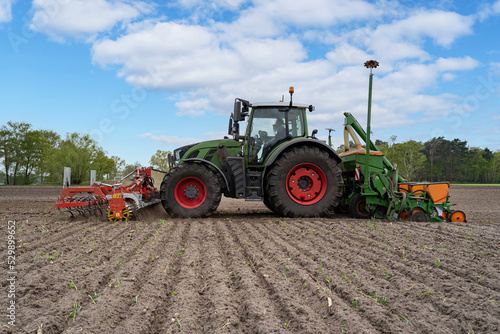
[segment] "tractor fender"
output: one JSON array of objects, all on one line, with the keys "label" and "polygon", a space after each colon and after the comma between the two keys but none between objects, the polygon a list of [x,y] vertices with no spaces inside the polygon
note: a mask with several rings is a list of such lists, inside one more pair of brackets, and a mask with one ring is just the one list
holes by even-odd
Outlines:
[{"label": "tractor fender", "polygon": [[325,151],[338,163],[342,162],[342,160],[335,150],[334,150],[328,145],[317,139],[305,138],[296,138],[279,147],[276,151],[274,151],[268,159],[265,165],[266,169],[273,164],[283,151],[287,150],[292,147],[302,145],[315,146]]},{"label": "tractor fender", "polygon": [[204,159],[196,158],[188,158],[190,159],[185,159],[184,158],[183,163],[188,162],[197,162],[208,165],[214,169],[223,179],[225,184],[225,189],[229,189],[229,183],[225,175],[219,167],[210,161]]}]

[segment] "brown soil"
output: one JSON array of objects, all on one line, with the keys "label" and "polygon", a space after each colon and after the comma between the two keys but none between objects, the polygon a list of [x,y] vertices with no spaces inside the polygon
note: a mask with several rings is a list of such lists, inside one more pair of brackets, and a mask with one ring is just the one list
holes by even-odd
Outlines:
[{"label": "brown soil", "polygon": [[[172,219],[159,205],[143,210],[136,220],[111,224],[102,217],[69,217],[53,208],[61,187],[0,187],[0,202],[2,271],[1,324],[3,332],[34,333],[40,328],[42,333],[384,333],[495,333],[500,331],[500,187],[451,186],[451,201],[467,214],[468,223],[422,223],[358,220],[337,216],[324,219],[287,219],[276,217],[261,203],[224,199],[215,215],[207,219]],[[7,273],[7,223],[16,220],[16,327],[7,325],[8,290]],[[74,304],[81,308],[73,320]]]}]

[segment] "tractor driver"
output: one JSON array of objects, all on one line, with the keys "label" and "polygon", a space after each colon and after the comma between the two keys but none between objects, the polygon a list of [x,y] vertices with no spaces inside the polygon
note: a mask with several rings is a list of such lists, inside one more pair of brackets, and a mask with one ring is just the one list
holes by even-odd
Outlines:
[{"label": "tractor driver", "polygon": [[268,141],[270,142],[265,143],[263,150],[263,157],[266,157],[270,149],[279,141],[286,138],[287,134],[286,133],[286,129],[284,123],[283,118],[279,117],[278,116],[275,123],[273,126],[273,130],[275,133],[275,137]]}]

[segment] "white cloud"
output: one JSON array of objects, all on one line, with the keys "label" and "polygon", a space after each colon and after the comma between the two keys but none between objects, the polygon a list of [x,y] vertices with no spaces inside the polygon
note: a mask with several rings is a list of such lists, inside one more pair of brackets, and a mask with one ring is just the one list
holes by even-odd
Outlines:
[{"label": "white cloud", "polygon": [[442,79],[445,81],[453,81],[456,77],[456,75],[451,73],[445,73],[442,75]]},{"label": "white cloud", "polygon": [[73,0],[57,1],[33,0],[33,9],[34,13],[30,27],[33,30],[45,33],[55,40],[59,41],[63,41],[68,38],[84,39],[85,40],[94,38],[98,33],[111,30],[116,24],[128,22],[152,11],[152,7],[144,2],[137,2],[129,3],[125,1],[89,0]]},{"label": "white cloud", "polygon": [[246,2],[246,0],[213,0],[209,1],[201,0],[178,0],[178,5],[185,8],[190,9],[199,9],[197,10],[205,9],[209,9],[214,10],[221,9],[237,10],[242,4]]},{"label": "white cloud", "polygon": [[[230,114],[234,98],[239,97],[259,101],[278,101],[290,85],[296,86],[294,101],[314,104],[317,110],[310,115],[310,127],[321,129],[342,124],[343,112],[351,112],[362,119],[366,113],[368,71],[362,65],[367,59],[378,59],[382,65],[375,70],[376,79],[374,91],[374,128],[402,126],[435,119],[458,104],[458,97],[451,94],[428,94],[429,90],[436,88],[444,80],[452,80],[457,76],[454,72],[475,69],[479,62],[469,57],[437,58],[424,49],[426,41],[430,39],[439,47],[448,47],[460,37],[472,33],[473,18],[452,12],[421,10],[411,14],[390,12],[383,13],[368,2],[313,0],[307,3],[257,0],[254,5],[242,10],[240,16],[232,22],[207,22],[203,24],[190,24],[185,21],[149,21],[127,25],[127,33],[117,38],[106,38],[93,43],[92,54],[93,63],[103,66],[118,66],[120,75],[133,85],[175,93],[177,116],[197,116],[207,113]],[[309,59],[306,43],[316,43],[323,42],[323,54]],[[197,140],[151,135],[154,140],[183,145]],[[187,8],[200,0],[182,2]],[[242,6],[243,2],[235,1],[234,7]],[[392,16],[381,24],[380,19]],[[326,10],[335,5],[338,10]]]},{"label": "white cloud", "polygon": [[6,23],[11,21],[12,19],[12,5],[17,1],[15,0],[0,0],[0,23]]},{"label": "white cloud", "polygon": [[497,0],[495,3],[491,4],[487,4],[480,6],[480,7],[478,11],[477,16],[480,21],[484,21],[489,18],[493,16],[500,14],[500,0]]},{"label": "white cloud", "polygon": [[293,38],[284,39],[280,38],[272,39],[239,39],[228,45],[216,34],[206,27],[194,25],[179,24],[172,22],[162,22],[149,25],[142,30],[131,33],[115,40],[106,39],[93,44],[93,61],[98,64],[104,65],[123,65],[120,74],[126,77],[129,82],[136,85],[159,89],[179,90],[184,89],[196,89],[219,85],[274,69],[281,65],[299,61],[305,57],[301,43]]}]

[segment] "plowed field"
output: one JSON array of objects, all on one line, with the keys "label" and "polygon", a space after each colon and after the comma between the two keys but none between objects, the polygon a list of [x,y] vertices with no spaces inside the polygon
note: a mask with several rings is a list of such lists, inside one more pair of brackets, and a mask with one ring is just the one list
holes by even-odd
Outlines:
[{"label": "plowed field", "polygon": [[[111,224],[103,217],[70,217],[55,210],[53,206],[61,187],[0,187],[1,253],[2,262],[0,307],[2,332],[20,333],[210,333],[498,333],[500,329],[500,187],[477,187],[451,186],[451,201],[467,213],[468,223],[418,223],[352,219],[341,215],[322,219],[292,219],[276,217],[260,203],[224,199],[215,215],[207,219],[172,219],[159,205],[143,210],[135,220]],[[7,244],[8,222],[15,220],[16,241],[15,258],[15,299],[8,297],[10,287]],[[9,325],[8,308],[11,300],[15,300],[15,326]]]}]

